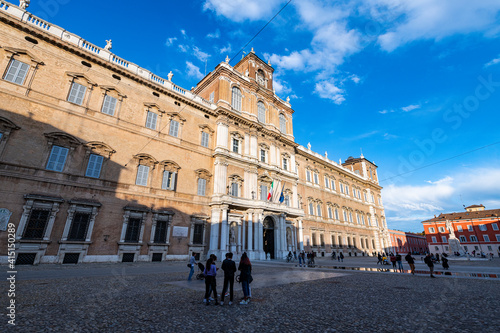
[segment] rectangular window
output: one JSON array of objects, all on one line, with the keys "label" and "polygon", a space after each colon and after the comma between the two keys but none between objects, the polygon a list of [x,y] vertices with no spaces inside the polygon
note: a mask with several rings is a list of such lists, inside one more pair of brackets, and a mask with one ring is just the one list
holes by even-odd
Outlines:
[{"label": "rectangular window", "polygon": [[311,182],[311,172],[308,170],[306,170],[306,180],[309,182]]},{"label": "rectangular window", "polygon": [[201,135],[201,146],[206,147],[208,148],[209,144],[209,134],[206,132],[202,132]]},{"label": "rectangular window", "polygon": [[332,190],[336,190],[335,181],[333,180],[331,180],[331,186]]},{"label": "rectangular window", "polygon": [[325,183],[325,187],[328,188],[329,188],[329,180],[325,175],[324,179]]},{"label": "rectangular window", "polygon": [[324,234],[320,234],[320,244],[323,248],[325,245],[324,238]]},{"label": "rectangular window", "polygon": [[154,238],[154,243],[158,243],[165,244],[167,241],[167,231],[169,223],[168,219],[163,218],[162,220],[158,220],[156,223],[155,233]]},{"label": "rectangular window", "polygon": [[91,154],[90,155],[89,160],[86,172],[86,174],[85,174],[87,177],[98,178],[100,177],[101,168],[103,163],[103,157],[99,155]]},{"label": "rectangular window", "polygon": [[268,190],[267,185],[260,185],[260,189],[261,191],[260,196],[260,200],[266,201],[267,200]]},{"label": "rectangular window", "polygon": [[75,104],[80,105],[82,105],[83,101],[86,91],[87,88],[84,86],[75,82],[73,82],[71,86],[70,92],[68,97],[68,101]]},{"label": "rectangular window", "polygon": [[463,242],[467,242],[467,240],[465,236],[460,236],[459,239],[460,237],[460,242],[465,243]]},{"label": "rectangular window", "polygon": [[139,165],[138,168],[136,180],[136,185],[147,186],[148,180],[149,170],[150,170],[149,166],[141,165]]},{"label": "rectangular window", "polygon": [[[497,224],[496,223],[492,223],[491,225],[493,230],[498,231],[499,229]],[[0,135],[0,140],[1,138],[1,133]]]},{"label": "rectangular window", "polygon": [[442,242],[445,243],[447,242],[447,240],[446,236],[442,236]]},{"label": "rectangular window", "polygon": [[101,112],[109,115],[112,116],[114,115],[115,110],[117,102],[117,99],[111,96],[105,94]]},{"label": "rectangular window", "polygon": [[266,150],[262,149],[260,151],[260,158],[261,162],[265,163],[266,161]]},{"label": "rectangular window", "polygon": [[70,229],[67,239],[69,241],[84,241],[86,238],[89,223],[90,219],[90,214],[81,212],[75,212],[73,218]]},{"label": "rectangular window", "polygon": [[24,239],[43,239],[43,238],[50,214],[50,210],[34,209],[30,212],[30,216],[23,236]]},{"label": "rectangular window", "polygon": [[206,180],[201,178],[198,179],[198,184],[197,195],[204,196],[205,196],[206,190]]},{"label": "rectangular window", "polygon": [[231,195],[237,197],[238,195],[238,183],[232,183],[231,186]]},{"label": "rectangular window", "polygon": [[429,233],[435,233],[435,228],[434,227],[430,227],[429,229]]},{"label": "rectangular window", "polygon": [[314,208],[312,203],[310,203],[309,206],[309,213],[310,215],[314,215]]},{"label": "rectangular window", "polygon": [[127,242],[139,242],[140,232],[141,223],[141,219],[139,218],[129,218],[129,220],[127,224],[127,227],[124,241]]},{"label": "rectangular window", "polygon": [[475,236],[470,236],[471,243],[472,242],[477,242],[477,237]]},{"label": "rectangular window", "polygon": [[176,174],[175,172],[165,171],[163,173],[162,185],[162,189],[169,190],[175,190],[176,178]]},{"label": "rectangular window", "polygon": [[202,224],[195,224],[194,227],[193,240],[193,244],[203,244],[203,237],[204,225]]},{"label": "rectangular window", "polygon": [[8,81],[21,85],[23,84],[27,74],[30,67],[28,64],[21,62],[17,60],[13,59],[11,62],[6,74],[4,78]]},{"label": "rectangular window", "polygon": [[235,153],[239,153],[239,140],[235,138],[233,138],[232,141],[232,151]]},{"label": "rectangular window", "polygon": [[284,170],[288,170],[288,160],[285,158],[283,158],[283,168]]},{"label": "rectangular window", "polygon": [[460,232],[464,231],[463,230],[461,225],[458,225],[457,227],[457,231]]},{"label": "rectangular window", "polygon": [[496,236],[496,239],[499,243],[500,241],[500,235],[496,234],[498,235],[494,235]]},{"label": "rectangular window", "polygon": [[48,170],[62,172],[63,170],[69,149],[67,148],[62,147],[58,146],[53,146],[51,152],[46,168]]},{"label": "rectangular window", "polygon": [[149,111],[147,113],[147,117],[145,126],[148,128],[155,130],[156,128],[157,118],[157,114],[153,112]]},{"label": "rectangular window", "polygon": [[479,230],[482,231],[487,231],[487,226],[485,224],[481,224],[480,226],[479,224]]},{"label": "rectangular window", "polygon": [[445,232],[445,228],[443,227],[438,227],[438,229],[440,233],[444,233]]},{"label": "rectangular window", "polygon": [[179,122],[174,120],[171,120],[170,125],[169,131],[169,135],[176,137],[178,137],[179,127]]},{"label": "rectangular window", "polygon": [[349,186],[347,185],[345,185],[345,189],[346,195],[349,195]]},{"label": "rectangular window", "polygon": [[316,208],[317,208],[317,216],[321,217],[322,215],[321,205],[319,203]]},{"label": "rectangular window", "polygon": [[338,210],[339,209],[335,208],[335,219],[338,220],[339,220],[339,217]]},{"label": "rectangular window", "polygon": [[290,199],[288,195],[286,195],[284,199],[284,202],[285,206],[290,207]]},{"label": "rectangular window", "polygon": [[488,235],[483,235],[483,238],[485,242],[489,242],[490,240]]},{"label": "rectangular window", "polygon": [[319,186],[319,178],[317,173],[314,173],[314,180],[315,184],[318,184]]},{"label": "rectangular window", "polygon": [[468,227],[468,231],[471,232],[473,231],[473,226],[471,225],[466,226]]},{"label": "rectangular window", "polygon": [[332,209],[331,207],[328,207],[328,218],[331,219],[333,218]]},{"label": "rectangular window", "polygon": [[432,239],[432,243],[437,243],[437,240],[435,236],[432,236],[431,239]]}]

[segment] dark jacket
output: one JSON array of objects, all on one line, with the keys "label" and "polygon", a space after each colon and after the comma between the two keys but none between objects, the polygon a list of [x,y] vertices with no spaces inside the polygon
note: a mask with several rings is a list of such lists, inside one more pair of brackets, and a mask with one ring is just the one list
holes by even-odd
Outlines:
[{"label": "dark jacket", "polygon": [[430,256],[426,256],[424,259],[424,261],[429,267],[433,267],[434,265]]},{"label": "dark jacket", "polygon": [[409,263],[407,264],[414,264],[414,258],[410,255],[412,254],[408,254],[405,256],[405,260]]},{"label": "dark jacket", "polygon": [[239,270],[241,271],[240,277],[240,281],[247,281],[251,275],[251,265],[240,263],[238,269]]},{"label": "dark jacket", "polygon": [[236,270],[236,265],[234,261],[233,260],[225,259],[222,264],[221,269],[224,271],[224,275],[229,277],[233,277],[237,269]]}]

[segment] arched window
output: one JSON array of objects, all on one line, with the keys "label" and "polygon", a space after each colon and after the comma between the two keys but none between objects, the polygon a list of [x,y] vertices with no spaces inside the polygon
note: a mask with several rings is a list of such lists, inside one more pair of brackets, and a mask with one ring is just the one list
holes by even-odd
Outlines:
[{"label": "arched window", "polygon": [[240,89],[236,87],[233,87],[232,90],[232,105],[233,109],[238,110],[236,111],[241,111],[242,97],[242,95]]},{"label": "arched window", "polygon": [[265,106],[263,102],[259,101],[257,104],[258,108],[258,121],[264,123],[266,122],[266,113]]},{"label": "arched window", "polygon": [[286,134],[286,122],[285,115],[281,113],[279,115],[279,127],[281,132]]}]

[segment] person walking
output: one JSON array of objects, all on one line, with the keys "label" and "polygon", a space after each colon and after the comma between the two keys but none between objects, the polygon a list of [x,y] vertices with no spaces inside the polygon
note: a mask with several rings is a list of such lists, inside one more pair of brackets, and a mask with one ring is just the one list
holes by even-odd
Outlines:
[{"label": "person walking", "polygon": [[302,267],[302,253],[299,253],[298,257],[299,263],[299,267]]},{"label": "person walking", "polygon": [[238,268],[239,271],[241,271],[240,276],[240,281],[242,284],[242,288],[244,296],[244,298],[240,303],[240,304],[245,305],[249,303],[249,297],[250,293],[249,289],[249,285],[253,279],[251,275],[251,264],[246,252],[244,252],[241,257],[240,262]]},{"label": "person walking", "polygon": [[227,304],[232,305],[233,297],[234,275],[237,269],[235,263],[232,259],[234,254],[230,252],[226,254],[226,258],[223,262],[221,268],[224,272],[224,281],[223,288],[221,296],[221,305],[224,305],[224,298],[229,285],[230,302]]},{"label": "person walking", "polygon": [[382,257],[380,253],[378,253],[377,259],[378,257],[377,266],[380,262],[381,265],[383,265]]},{"label": "person walking", "polygon": [[219,304],[218,301],[216,287],[216,278],[217,270],[216,266],[212,257],[210,257],[207,261],[206,266],[204,271],[205,279],[205,284],[206,288],[205,295],[205,300],[206,306],[210,304],[209,296],[210,298],[210,293],[213,292],[215,302],[215,306]]},{"label": "person walking", "polygon": [[190,272],[187,280],[190,281],[191,281],[192,277],[194,273],[194,268],[196,264],[196,261],[194,253],[192,253],[189,263],[190,267]]},{"label": "person walking", "polygon": [[411,270],[411,274],[414,275],[415,273],[415,259],[411,256],[410,251],[405,257],[405,259],[409,265]]},{"label": "person walking", "polygon": [[441,259],[442,263],[442,267],[446,270],[449,268],[448,259],[443,255]]},{"label": "person walking", "polygon": [[343,262],[344,258],[344,256],[342,252],[340,252],[338,256],[339,260],[339,261]]},{"label": "person walking", "polygon": [[402,273],[403,271],[402,256],[398,253],[396,253],[396,261],[398,266],[398,270]]},{"label": "person walking", "polygon": [[426,254],[428,255],[424,258],[424,262],[426,263],[429,268],[430,272],[430,276],[431,278],[435,278],[434,274],[433,276],[434,266],[433,261],[431,256],[430,254]]}]

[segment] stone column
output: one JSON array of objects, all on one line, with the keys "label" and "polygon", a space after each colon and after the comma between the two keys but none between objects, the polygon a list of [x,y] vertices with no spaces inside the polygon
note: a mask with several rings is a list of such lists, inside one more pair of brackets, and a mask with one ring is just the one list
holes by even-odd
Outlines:
[{"label": "stone column", "polygon": [[228,206],[222,206],[222,212],[221,229],[221,233],[220,246],[221,254],[227,252],[228,238]]},{"label": "stone column", "polygon": [[292,252],[295,251],[296,251],[297,247],[296,233],[296,229],[295,224],[292,224],[291,228],[292,234]]},{"label": "stone column", "polygon": [[252,228],[253,230],[252,215],[253,215],[252,212],[248,212],[247,225],[248,223],[247,245],[247,251],[250,253],[253,249],[253,242],[252,244],[253,237]]},{"label": "stone column", "polygon": [[260,256],[261,260],[266,260],[265,255],[263,247],[263,223],[264,215],[262,211],[259,212],[258,227],[258,236],[257,234],[258,241],[258,245],[259,243],[258,249],[260,253]]},{"label": "stone column", "polygon": [[298,223],[299,241],[299,247],[300,251],[303,251],[304,249],[303,230],[303,226],[301,218],[299,221],[298,219]]},{"label": "stone column", "polygon": [[215,161],[214,190],[214,194],[226,194],[227,174],[227,168],[228,164],[222,160],[218,159]]},{"label": "stone column", "polygon": [[215,253],[218,249],[219,237],[220,214],[220,209],[218,208],[212,208],[211,224],[210,239],[209,254]]},{"label": "stone column", "polygon": [[281,241],[282,257],[285,257],[286,253],[288,253],[287,247],[286,232],[286,217],[285,213],[280,215],[282,232],[281,235]]},{"label": "stone column", "polygon": [[241,233],[242,229],[242,221],[239,221],[238,226],[238,230],[237,247],[237,253],[240,253],[242,249],[242,237]]},{"label": "stone column", "polygon": [[222,147],[220,148],[228,149],[228,125],[223,121],[218,121],[217,124],[217,147]]}]

